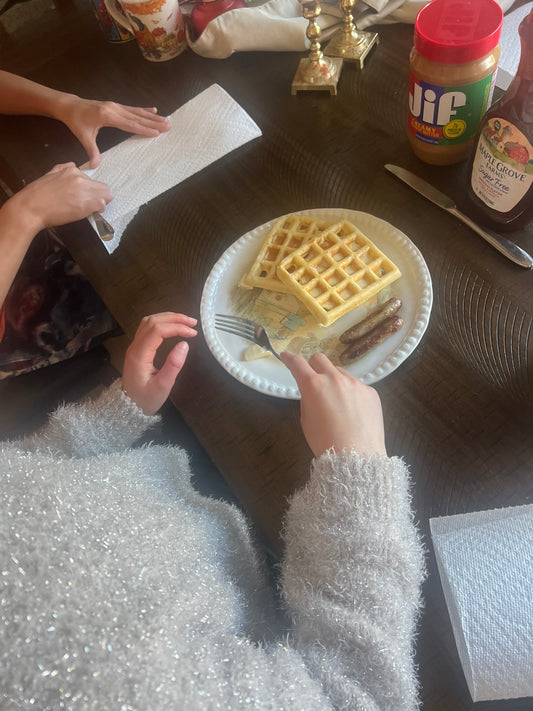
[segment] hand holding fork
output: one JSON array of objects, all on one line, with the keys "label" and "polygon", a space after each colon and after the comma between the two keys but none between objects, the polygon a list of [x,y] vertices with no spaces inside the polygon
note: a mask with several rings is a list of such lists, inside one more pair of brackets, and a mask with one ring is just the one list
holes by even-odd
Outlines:
[{"label": "hand holding fork", "polygon": [[215,328],[242,337],[270,351],[288,368],[295,379],[301,394],[301,423],[304,434],[315,456],[319,456],[329,449],[338,453],[354,450],[364,455],[386,454],[380,398],[374,388],[366,385],[342,368],[334,366],[324,353],[316,353],[307,361],[300,356],[286,351],[280,355],[273,347],[266,331],[260,324],[235,316],[215,314]]}]

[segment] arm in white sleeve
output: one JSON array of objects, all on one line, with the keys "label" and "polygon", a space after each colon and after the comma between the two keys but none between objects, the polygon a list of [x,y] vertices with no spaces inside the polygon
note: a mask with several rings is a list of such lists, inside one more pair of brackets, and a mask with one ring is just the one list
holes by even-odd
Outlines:
[{"label": "arm in white sleeve", "polygon": [[418,691],[413,659],[414,634],[421,601],[420,588],[424,575],[424,557],[411,510],[407,468],[401,459],[377,455],[369,457],[345,453],[339,455],[327,452],[314,461],[308,484],[294,495],[287,513],[284,534],[286,548],[281,581],[283,595],[293,623],[294,644],[303,656],[312,675],[320,681],[335,707],[395,711],[418,709]]},{"label": "arm in white sleeve", "polygon": [[117,380],[94,400],[89,400],[79,403],[60,406],[51,416],[47,424],[39,431],[23,440],[22,447],[28,451],[49,450],[60,456],[80,458],[125,450],[150,427],[159,421],[159,416],[146,416],[138,407],[122,390],[121,381]]}]

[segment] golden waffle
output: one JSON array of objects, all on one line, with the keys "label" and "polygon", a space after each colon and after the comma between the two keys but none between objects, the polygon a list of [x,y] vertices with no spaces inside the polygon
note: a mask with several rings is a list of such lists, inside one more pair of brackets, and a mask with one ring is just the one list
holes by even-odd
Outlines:
[{"label": "golden waffle", "polygon": [[297,249],[285,258],[278,267],[277,274],[281,280],[301,301],[322,325],[328,326],[341,316],[359,305],[401,276],[400,270],[362,233],[348,221],[344,221],[331,227],[322,234]]},{"label": "golden waffle", "polygon": [[284,258],[305,243],[327,228],[331,223],[318,219],[300,215],[292,214],[281,218],[274,224],[260,250],[249,272],[241,278],[239,286],[246,288],[258,287],[286,293],[291,291],[277,276],[277,268]]}]

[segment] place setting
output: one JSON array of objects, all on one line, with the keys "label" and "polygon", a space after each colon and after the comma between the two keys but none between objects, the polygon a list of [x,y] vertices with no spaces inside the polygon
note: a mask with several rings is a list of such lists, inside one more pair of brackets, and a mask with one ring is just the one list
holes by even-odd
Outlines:
[{"label": "place setting", "polygon": [[[276,351],[288,349],[308,359],[314,352],[324,352],[335,364],[340,365],[367,384],[377,382],[391,373],[412,353],[420,341],[429,323],[433,297],[430,274],[422,254],[408,237],[389,223],[368,213],[345,209],[325,208],[307,210],[277,218],[254,229],[237,239],[223,254],[214,266],[204,285],[200,309],[202,326],[207,345],[215,358],[237,380],[262,393],[288,399],[299,399],[299,393],[291,375],[278,359],[239,336],[220,329],[224,317],[234,317],[243,318],[264,327]],[[346,354],[351,342],[348,334],[343,344],[341,337],[350,328],[382,309],[390,332],[385,335],[375,330],[381,322],[374,324],[372,338],[363,344],[364,354],[359,357]],[[292,271],[291,258],[297,261],[304,288],[291,290],[290,273],[284,274],[285,282],[276,277],[280,270]],[[310,256],[305,253],[306,246],[320,251]],[[390,302],[399,302],[396,311],[391,311]],[[302,268],[308,258],[312,263]],[[334,228],[328,237],[328,226]],[[396,328],[391,327],[396,316]]]}]

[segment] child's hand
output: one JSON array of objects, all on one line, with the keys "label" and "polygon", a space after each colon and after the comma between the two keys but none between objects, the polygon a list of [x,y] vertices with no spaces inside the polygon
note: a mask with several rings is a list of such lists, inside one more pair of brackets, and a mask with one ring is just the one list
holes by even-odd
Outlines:
[{"label": "child's hand", "polygon": [[378,393],[371,387],[367,386],[344,370],[333,365],[324,354],[314,354],[308,362],[299,356],[285,351],[281,356],[283,362],[289,369],[295,378],[301,394],[301,424],[304,435],[315,456],[319,456],[330,448],[337,452],[354,449],[361,454],[386,453],[384,437],[384,430],[381,404]]},{"label": "child's hand", "polygon": [[164,339],[178,336],[188,338],[196,336],[198,332],[193,328],[196,324],[196,319],[180,314],[168,312],[148,316],[143,318],[138,328],[134,339],[126,353],[122,378],[123,387],[127,394],[146,415],[154,415],[167,399],[178,375],[184,365],[188,352],[188,342],[179,341],[170,352],[160,370],[153,365],[156,352]]}]

